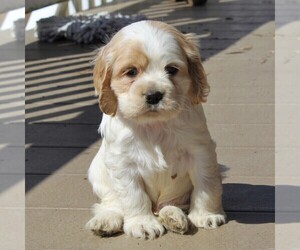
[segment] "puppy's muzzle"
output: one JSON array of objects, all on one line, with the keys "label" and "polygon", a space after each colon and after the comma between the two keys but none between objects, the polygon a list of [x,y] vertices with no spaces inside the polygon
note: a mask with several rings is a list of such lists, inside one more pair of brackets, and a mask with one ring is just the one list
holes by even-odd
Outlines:
[{"label": "puppy's muzzle", "polygon": [[145,96],[147,104],[154,105],[159,103],[162,99],[164,95],[164,94],[158,91],[154,92],[150,91],[152,92],[148,92]]}]

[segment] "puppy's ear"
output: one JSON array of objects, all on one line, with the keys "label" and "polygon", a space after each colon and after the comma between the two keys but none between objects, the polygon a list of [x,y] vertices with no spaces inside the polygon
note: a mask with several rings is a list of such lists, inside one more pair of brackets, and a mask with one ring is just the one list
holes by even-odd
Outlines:
[{"label": "puppy's ear", "polygon": [[112,73],[111,66],[107,59],[108,54],[108,50],[107,45],[100,49],[95,60],[95,63],[93,73],[93,78],[95,90],[96,94],[99,95],[99,106],[102,112],[108,115],[115,116],[117,109],[117,98],[110,85],[111,83],[111,77]]},{"label": "puppy's ear", "polygon": [[197,41],[194,34],[185,34],[184,37],[185,40],[185,44],[184,49],[187,56],[188,66],[189,73],[192,80],[192,84],[188,94],[193,104],[198,104],[201,102],[206,102],[208,94],[209,94],[210,88],[208,84],[206,75],[205,71],[201,62],[198,48]]}]

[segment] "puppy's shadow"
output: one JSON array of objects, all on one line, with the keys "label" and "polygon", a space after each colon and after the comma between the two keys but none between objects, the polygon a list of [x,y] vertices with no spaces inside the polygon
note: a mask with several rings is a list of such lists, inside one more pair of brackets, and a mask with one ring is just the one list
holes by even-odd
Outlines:
[{"label": "puppy's shadow", "polygon": [[235,221],[239,223],[246,224],[254,224],[275,223],[275,187],[272,185],[261,185],[242,183],[226,183],[227,173],[231,168],[222,164],[219,164],[220,171],[223,177],[223,192],[222,199],[223,207],[227,216],[227,223],[231,221]]},{"label": "puppy's shadow", "polygon": [[226,172],[230,170],[230,167],[227,166],[222,164],[218,163],[219,167],[219,170],[221,174],[225,179],[226,177]]},{"label": "puppy's shadow", "polygon": [[184,235],[187,235],[192,236],[198,233],[199,229],[200,228],[198,228],[192,224],[190,222],[189,229]]},{"label": "puppy's shadow", "polygon": [[95,231],[92,231],[94,235],[104,239],[106,239],[118,237],[124,234],[124,232],[120,231],[122,232],[119,232],[111,234],[100,233]]}]

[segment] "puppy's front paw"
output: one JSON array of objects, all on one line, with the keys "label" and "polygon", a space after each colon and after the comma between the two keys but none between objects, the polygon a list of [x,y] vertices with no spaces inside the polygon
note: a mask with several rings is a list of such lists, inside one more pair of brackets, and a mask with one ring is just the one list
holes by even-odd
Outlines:
[{"label": "puppy's front paw", "polygon": [[92,231],[96,234],[102,236],[109,236],[122,230],[123,221],[123,217],[119,214],[115,212],[111,211],[107,211],[107,212],[99,214],[96,214],[91,220],[87,222],[86,227],[88,229]]},{"label": "puppy's front paw", "polygon": [[196,212],[196,213],[191,212],[188,216],[188,217],[192,223],[193,224],[197,227],[202,228],[209,229],[213,229],[218,227],[226,222],[226,216],[223,214],[210,214],[204,215]]},{"label": "puppy's front paw", "polygon": [[124,231],[126,234],[135,238],[146,239],[154,239],[154,238],[162,236],[165,230],[161,223],[159,222],[155,216],[151,215],[146,215],[142,216],[138,216],[125,220],[124,225]]},{"label": "puppy's front paw", "polygon": [[166,229],[173,232],[181,234],[184,234],[188,229],[188,222],[186,214],[179,208],[174,206],[164,206],[159,212],[159,218]]}]

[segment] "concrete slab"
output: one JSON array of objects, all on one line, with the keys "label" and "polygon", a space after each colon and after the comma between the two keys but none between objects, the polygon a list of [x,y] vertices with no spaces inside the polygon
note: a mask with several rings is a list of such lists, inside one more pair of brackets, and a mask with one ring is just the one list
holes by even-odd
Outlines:
[{"label": "concrete slab", "polygon": [[[92,189],[85,175],[60,174],[46,176],[42,175],[26,175],[26,184],[28,191],[26,195],[26,207],[29,208],[33,207],[42,208],[90,208],[93,203],[99,202],[98,198],[92,193]],[[257,211],[270,212],[274,211],[274,199],[275,195],[274,178],[270,177],[259,178],[257,177],[229,177],[224,179],[224,188],[223,199],[224,209],[227,211],[250,211],[255,212]],[[35,184],[39,182],[39,186]],[[77,195],[79,191],[81,195]],[[30,186],[33,188],[29,190]]]},{"label": "concrete slab", "polygon": [[28,107],[28,112],[26,115],[26,121],[29,123],[56,123],[79,124],[87,124],[91,125],[92,124],[99,125],[101,121],[102,115],[99,108],[98,103],[96,97],[93,105],[84,103],[82,106],[80,103],[72,104],[42,104],[40,103],[28,104],[27,109]]},{"label": "concrete slab", "polygon": [[274,105],[256,104],[251,105],[243,104],[236,105],[232,104],[224,105],[226,104],[204,104],[204,109],[208,123],[211,124],[274,124]]},{"label": "concrete slab", "polygon": [[[101,121],[101,113],[98,106],[97,100],[95,97],[94,105],[82,103],[70,104],[40,104],[42,103],[27,104],[27,109],[26,118],[28,123],[56,123],[81,124],[92,124],[99,125]],[[235,104],[204,104],[204,109],[208,123],[219,124],[273,124],[274,120],[274,105],[256,104],[251,105],[245,104],[233,105]]]},{"label": "concrete slab", "polygon": [[1,144],[5,144],[11,146],[15,146],[19,147],[24,146],[25,140],[24,136],[25,130],[25,124],[19,123],[13,123],[11,124],[0,124],[0,130],[1,140]]},{"label": "concrete slab", "polygon": [[267,213],[228,213],[229,223],[215,230],[198,230],[198,232],[193,232],[189,235],[181,235],[169,233],[156,240],[150,241],[145,241],[129,238],[122,234],[118,236],[110,238],[101,238],[84,229],[84,225],[91,217],[89,210],[41,209],[26,209],[26,249],[121,249],[175,249],[209,249],[239,249],[243,250],[254,249],[274,249],[274,224],[272,224],[275,215]]},{"label": "concrete slab", "polygon": [[99,126],[95,125],[88,125],[52,124],[26,124],[26,144],[29,144],[33,146],[58,147],[85,147],[89,146],[99,140],[100,136],[97,131]]},{"label": "concrete slab", "polygon": [[[88,148],[58,148],[40,147],[28,148],[26,151],[26,174],[86,174],[90,163],[97,152],[101,142],[96,142]],[[226,170],[225,175],[230,176],[258,176],[262,177],[265,176],[274,177],[274,150],[271,148],[251,148],[247,147],[243,148],[217,147],[218,160],[219,164],[224,165]]]},{"label": "concrete slab", "polygon": [[276,225],[275,236],[276,234],[275,240],[276,248],[279,249],[298,249],[299,247],[299,236],[298,231],[299,233],[300,219],[300,213],[292,213],[290,212],[286,213],[282,213],[278,212],[277,214],[276,212]]},{"label": "concrete slab", "polygon": [[10,41],[5,42],[7,43],[2,44],[2,40],[1,38],[0,49],[0,53],[1,57],[0,61],[10,61],[14,60],[23,59],[25,56],[24,46],[24,42],[20,41],[11,41],[11,34],[7,35],[8,34],[3,34],[1,30],[1,36],[4,40],[8,36]]},{"label": "concrete slab", "polygon": [[274,134],[275,132],[274,125],[268,124],[264,125],[256,124],[258,125],[244,124],[235,124],[231,125],[225,124],[210,124],[209,129],[213,138],[216,142],[218,147],[254,147],[259,148],[263,147],[264,148],[268,147],[273,148],[275,144],[274,140]]},{"label": "concrete slab", "polygon": [[[97,200],[96,196],[93,195],[92,189],[87,179],[86,175],[52,175],[48,176],[34,175],[26,175],[26,189],[30,191],[26,192],[26,207],[29,208],[33,207],[42,208],[90,208]],[[38,187],[35,183],[39,183]],[[32,186],[32,189],[28,189]]]},{"label": "concrete slab", "polygon": [[286,147],[288,148],[279,147],[277,152],[276,150],[276,176],[279,177],[291,177],[300,176],[300,172],[299,163],[300,162],[299,147]]},{"label": "concrete slab", "polygon": [[57,103],[73,103],[75,104],[81,101],[92,100],[94,100],[93,94],[94,96],[94,90],[89,87],[88,88],[87,90],[71,91],[65,94],[67,95],[62,94],[45,96],[42,96],[44,97],[28,100],[25,102],[28,103],[28,104],[37,102],[52,103],[52,104]]},{"label": "concrete slab", "polygon": [[[55,57],[60,57],[60,59],[70,59],[86,57],[86,54],[89,53],[95,49],[95,45],[83,46],[79,46],[72,42],[68,42],[62,41],[64,42],[58,42],[54,44],[50,43],[44,43],[34,42],[29,44],[25,46],[26,52],[26,69],[34,64],[36,66],[39,62],[38,60],[42,59],[45,63],[44,59],[48,59],[47,63],[52,60],[48,60]],[[74,51],[76,51],[76,57],[74,57]],[[24,42],[23,44],[23,51],[24,49]],[[27,62],[32,61],[28,64]],[[52,48],[55,47],[55,49]],[[35,61],[35,63],[32,62]]]},{"label": "concrete slab", "polygon": [[[209,97],[209,102],[207,103],[220,104],[266,104],[268,105],[273,103],[274,102],[274,98],[270,93],[270,88],[261,86],[257,87],[251,87],[241,86],[238,88],[226,89],[220,89],[215,88]],[[220,97],[221,95],[222,99]]]},{"label": "concrete slab", "polygon": [[228,147],[217,147],[217,155],[219,164],[225,166],[225,169],[229,169],[224,174],[232,177],[237,176],[235,177],[241,176],[274,177],[275,173],[274,165],[275,159],[275,153],[273,148],[264,148],[252,147],[254,148],[247,147],[243,148],[243,147],[232,148]]},{"label": "concrete slab", "polygon": [[[25,209],[18,208],[16,209],[13,208],[7,209],[0,208],[0,233],[1,237],[0,244],[0,249],[25,249]],[[4,226],[1,225],[6,225]]]},{"label": "concrete slab", "polygon": [[[26,143],[36,146],[45,146],[52,147],[56,146],[61,147],[87,147],[100,138],[100,136],[96,133],[99,126],[95,125],[69,124],[53,124],[50,123],[46,124],[27,124],[26,127],[27,134],[26,135]],[[256,125],[246,124],[242,125],[236,124],[210,124],[209,127],[213,138],[219,147],[274,147],[274,126],[269,124],[265,125]],[[65,138],[62,142],[61,138]]]},{"label": "concrete slab", "polygon": [[[52,67],[47,67],[47,69],[43,68],[42,70],[37,70],[37,67],[31,68],[29,70],[27,66],[26,71],[26,77],[28,80],[30,85],[30,80],[40,78],[47,77],[55,75],[59,75],[62,73],[74,73],[75,76],[76,75],[80,72],[91,72],[92,64],[89,63],[86,59],[85,57],[83,58],[79,58],[81,59],[85,59],[85,60],[80,60],[83,62],[77,61],[76,63],[70,64],[70,60],[68,60],[64,62],[66,64],[62,65],[60,63],[59,67],[56,63],[56,68],[51,65]],[[92,60],[92,57],[89,59]],[[77,74],[75,74],[76,71]]]},{"label": "concrete slab", "polygon": [[[295,174],[294,176],[285,177],[279,176],[281,175],[276,175],[276,210],[279,214],[279,219],[282,212],[284,213],[283,216],[289,216],[286,214],[291,213],[290,218],[291,220],[292,218],[292,214],[295,213],[300,213],[300,176]],[[300,220],[296,220],[293,222],[297,222],[300,223]]]},{"label": "concrete slab", "polygon": [[73,79],[71,74],[71,77],[66,76],[65,78],[59,79],[55,82],[56,78],[53,77],[53,80],[49,80],[48,78],[44,79],[39,79],[30,81],[31,84],[28,84],[26,90],[26,95],[27,99],[41,97],[45,96],[45,91],[46,92],[50,95],[53,93],[57,93],[57,91],[62,92],[62,90],[69,90],[75,87],[93,87],[91,75],[90,75],[86,77],[79,76],[81,77],[73,77]]},{"label": "concrete slab", "polygon": [[[215,88],[222,87],[235,88],[240,86],[257,87],[263,86],[266,87],[274,87],[274,81],[271,80],[274,79],[274,75],[271,74],[274,70],[274,55],[271,51],[263,51],[265,52],[258,51],[257,52],[255,48],[251,48],[251,44],[247,46],[242,46],[233,54],[234,50],[222,51],[218,56],[210,58],[204,62],[204,66],[207,74],[210,85],[215,86]],[[242,66],[236,70],[236,65]],[[253,54],[247,54],[253,51]],[[274,93],[269,93],[270,95],[273,94],[274,97]],[[247,39],[244,40],[248,41]],[[201,47],[200,50],[201,53]]]},{"label": "concrete slab", "polygon": [[297,136],[296,136],[299,130],[299,124],[277,124],[276,127],[276,140],[281,143],[277,145],[279,146],[277,147],[283,147],[283,148],[287,147],[298,148],[300,147],[300,138]]},{"label": "concrete slab", "polygon": [[25,194],[24,196],[25,188],[25,181],[24,174],[12,174],[14,175],[6,174],[0,174],[0,208],[24,208],[25,204]]},{"label": "concrete slab", "polygon": [[86,149],[82,148],[39,148],[41,147],[33,148],[28,148],[26,151],[26,174],[81,174],[85,175],[92,160],[98,151],[98,147],[101,143],[96,142],[95,145]]},{"label": "concrete slab", "polygon": [[0,144],[0,175],[3,174],[24,174],[25,172],[25,161],[24,163],[25,155],[24,146],[16,147],[11,147],[7,145]]}]

